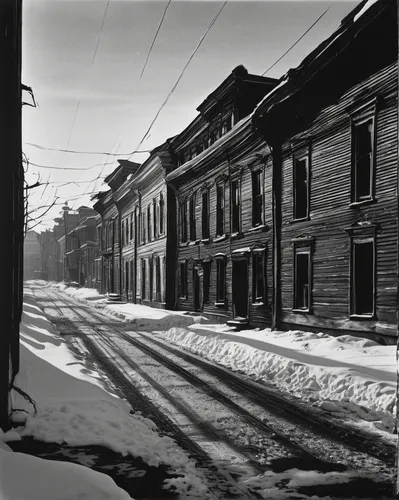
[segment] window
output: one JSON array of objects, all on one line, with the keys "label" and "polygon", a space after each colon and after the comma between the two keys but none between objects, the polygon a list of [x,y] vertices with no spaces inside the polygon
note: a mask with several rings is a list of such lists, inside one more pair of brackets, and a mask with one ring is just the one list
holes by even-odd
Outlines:
[{"label": "window", "polygon": [[147,210],[147,235],[148,241],[151,241],[152,234],[151,225],[151,205],[148,205]]},{"label": "window", "polygon": [[311,279],[311,249],[308,245],[307,247],[295,247],[294,264],[294,299],[293,308],[297,310],[309,311],[310,307]]},{"label": "window", "polygon": [[263,199],[262,186],[262,170],[257,170],[252,173],[252,226],[254,227],[262,224]]},{"label": "window", "polygon": [[164,199],[162,193],[160,194],[159,205],[159,233],[162,234],[164,233]]},{"label": "window", "polygon": [[130,240],[129,237],[129,219],[128,216],[125,220],[126,239],[125,241],[127,245]]},{"label": "window", "polygon": [[231,187],[231,192],[232,214],[232,232],[237,234],[240,230],[240,212],[241,208],[240,197],[240,184],[238,180],[232,182]]},{"label": "window", "polygon": [[134,239],[133,238],[133,214],[130,214],[129,222],[130,228],[130,240]]},{"label": "window", "polygon": [[125,220],[122,220],[121,235],[121,246],[123,247],[125,244],[124,232],[125,224]]},{"label": "window", "polygon": [[196,238],[196,229],[195,208],[195,195],[192,195],[189,201],[189,214],[190,234],[190,240],[195,242]]},{"label": "window", "polygon": [[264,265],[265,255],[265,251],[254,251],[252,261],[253,265],[252,270],[252,303],[263,303],[265,299],[265,270]]},{"label": "window", "polygon": [[146,235],[145,218],[145,214],[143,211],[141,214],[141,222],[142,238],[142,242],[145,243],[146,241]]},{"label": "window", "polygon": [[352,239],[351,266],[351,314],[362,316],[373,316],[375,311],[375,242],[374,238],[365,238],[363,239]]},{"label": "window", "polygon": [[156,199],[153,199],[153,238],[156,239],[157,237],[157,210]]},{"label": "window", "polygon": [[217,279],[216,286],[216,299],[217,303],[224,304],[226,296],[226,263],[224,259],[217,259],[216,264]]},{"label": "window", "polygon": [[306,157],[294,158],[293,163],[293,168],[294,198],[293,216],[294,220],[307,218],[309,214],[309,170],[308,165],[309,163],[307,155]]},{"label": "window", "polygon": [[180,207],[180,218],[181,238],[181,242],[183,243],[187,242],[187,204],[185,199],[181,204]]},{"label": "window", "polygon": [[357,122],[354,120],[352,128],[352,152],[353,156],[352,171],[352,201],[357,202],[372,199],[373,195],[374,158],[374,118],[371,118]]},{"label": "window", "polygon": [[202,192],[202,239],[208,239],[210,235],[209,214],[209,191],[207,188],[206,190]]},{"label": "window", "polygon": [[230,115],[222,121],[222,133],[223,135],[230,131],[232,127],[232,115]]},{"label": "window", "polygon": [[179,294],[181,298],[187,298],[188,296],[188,291],[187,274],[188,276],[187,267],[187,261],[185,260],[180,262],[180,281]]},{"label": "window", "polygon": [[156,296],[156,301],[160,302],[161,300],[161,276],[160,257],[156,255],[155,260],[155,285],[156,291],[155,298]]},{"label": "window", "polygon": [[141,259],[141,297],[143,301],[146,297],[146,263],[145,259]]},{"label": "window", "polygon": [[210,281],[211,266],[211,262],[204,262],[202,263],[203,271],[203,303],[208,305],[209,301]]},{"label": "window", "polygon": [[224,233],[224,189],[223,185],[218,185],[217,187],[216,198],[216,234],[219,235],[223,235]]}]

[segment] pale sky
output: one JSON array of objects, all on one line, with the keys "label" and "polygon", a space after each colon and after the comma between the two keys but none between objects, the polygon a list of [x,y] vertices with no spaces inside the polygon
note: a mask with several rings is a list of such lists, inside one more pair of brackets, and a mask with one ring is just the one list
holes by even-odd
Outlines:
[{"label": "pale sky", "polygon": [[[62,169],[49,169],[30,165],[26,179],[30,184],[36,181],[38,171],[42,182],[49,181],[50,186],[32,189],[30,199],[31,209],[50,204],[56,194],[61,198],[35,230],[39,231],[53,226],[53,221],[67,199],[74,209],[83,204],[90,205],[91,192],[108,189],[97,176],[107,176],[117,165],[116,158],[129,158],[121,154],[134,151],[209,24],[222,6],[222,1],[187,1],[172,0],[152,51],[142,80],[140,74],[167,2],[151,0],[24,0],[23,23],[23,84],[32,86],[39,108],[23,106],[23,150],[30,162]],[[243,64],[250,73],[261,74],[289,48],[330,5],[329,11],[286,57],[282,59],[266,76],[280,78],[289,68],[297,66],[306,55],[335,30],[342,19],[360,1],[261,1],[229,0],[185,72],[183,77],[140,149],[151,149],[183,130],[197,114],[196,108],[230,73],[235,66]],[[27,142],[47,148],[116,153],[122,155],[113,157],[102,155],[76,154],[38,149]],[[130,160],[141,162],[148,158],[147,154],[136,154]],[[61,185],[72,180],[78,184]],[[94,166],[88,170],[72,170]]]}]

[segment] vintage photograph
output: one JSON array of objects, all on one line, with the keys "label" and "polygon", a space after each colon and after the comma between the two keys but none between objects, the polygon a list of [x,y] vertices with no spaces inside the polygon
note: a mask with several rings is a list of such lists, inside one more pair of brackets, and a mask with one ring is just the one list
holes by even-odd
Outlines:
[{"label": "vintage photograph", "polygon": [[2,183],[0,199],[3,224],[2,325],[0,341],[0,500],[399,500],[397,428],[399,287],[398,108],[398,1],[389,0],[1,0],[0,9]]}]

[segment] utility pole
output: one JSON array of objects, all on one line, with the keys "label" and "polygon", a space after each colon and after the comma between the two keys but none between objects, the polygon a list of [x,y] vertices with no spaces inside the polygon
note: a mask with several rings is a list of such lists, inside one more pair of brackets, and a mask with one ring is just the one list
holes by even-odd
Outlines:
[{"label": "utility pole", "polygon": [[1,305],[2,328],[0,334],[0,427],[4,430],[10,426],[9,390],[11,381],[19,369],[19,327],[22,311],[23,257],[23,239],[24,201],[21,134],[21,46],[22,0],[1,0],[0,5],[0,58],[2,69],[0,76],[1,103],[0,108],[0,138],[2,182],[0,189],[0,210],[1,224],[4,236],[1,246],[2,265],[0,269],[0,281],[5,292]]}]

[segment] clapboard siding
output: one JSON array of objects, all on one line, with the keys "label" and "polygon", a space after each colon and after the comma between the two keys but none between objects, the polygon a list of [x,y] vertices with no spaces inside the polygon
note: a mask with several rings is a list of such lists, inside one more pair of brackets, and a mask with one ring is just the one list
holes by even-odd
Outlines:
[{"label": "clapboard siding", "polygon": [[[210,164],[178,185],[178,203],[176,217],[180,217],[179,205],[187,202],[187,234],[190,239],[189,216],[189,198],[195,195],[196,242],[181,243],[181,222],[178,218],[178,254],[176,270],[177,284],[179,284],[180,261],[187,261],[188,267],[187,278],[188,292],[187,297],[179,297],[177,303],[178,309],[194,311],[193,269],[198,261],[206,260],[211,262],[210,277],[209,303],[203,304],[203,312],[224,320],[233,318],[233,286],[232,282],[233,266],[232,258],[234,251],[257,245],[265,248],[265,300],[263,304],[252,304],[252,254],[248,254],[248,291],[243,291],[244,296],[248,292],[249,300],[249,308],[248,315],[250,324],[254,326],[269,326],[271,322],[272,300],[272,210],[271,206],[272,166],[271,158],[263,153],[261,160],[251,162],[250,167],[247,166],[248,157],[264,150],[265,144],[249,130],[244,143],[236,150],[229,150],[230,162],[226,160]],[[264,210],[263,215],[264,230],[253,231],[252,222],[252,169],[262,169],[262,181]],[[240,180],[241,206],[241,234],[237,237],[231,237],[231,180]],[[216,305],[216,284],[217,276],[215,254],[226,254],[226,299],[224,305]],[[225,202],[224,218],[225,238],[221,241],[216,241],[216,201],[218,184],[224,185]],[[201,242],[202,234],[202,191],[205,186],[209,189],[210,237],[207,243]],[[201,287],[204,280],[201,276]]]},{"label": "clapboard siding", "polygon": [[[337,103],[322,110],[309,127],[285,143],[283,149],[282,178],[281,283],[282,313],[281,318],[284,328],[303,327],[325,329],[333,331],[348,331],[358,334],[372,334],[387,342],[396,334],[397,294],[397,132],[397,64],[392,64],[348,91]],[[375,202],[351,207],[351,123],[348,108],[361,98],[365,88],[368,93],[367,99],[378,97],[376,118]],[[372,320],[350,320],[350,237],[345,230],[357,223],[366,221],[376,224],[376,318]],[[305,235],[314,238],[312,304],[311,314],[293,312],[293,239]],[[306,146],[298,146],[299,153],[305,151],[308,144],[310,154],[310,211],[309,220],[293,222],[293,156],[296,152],[294,142],[305,138],[308,142]]]}]

